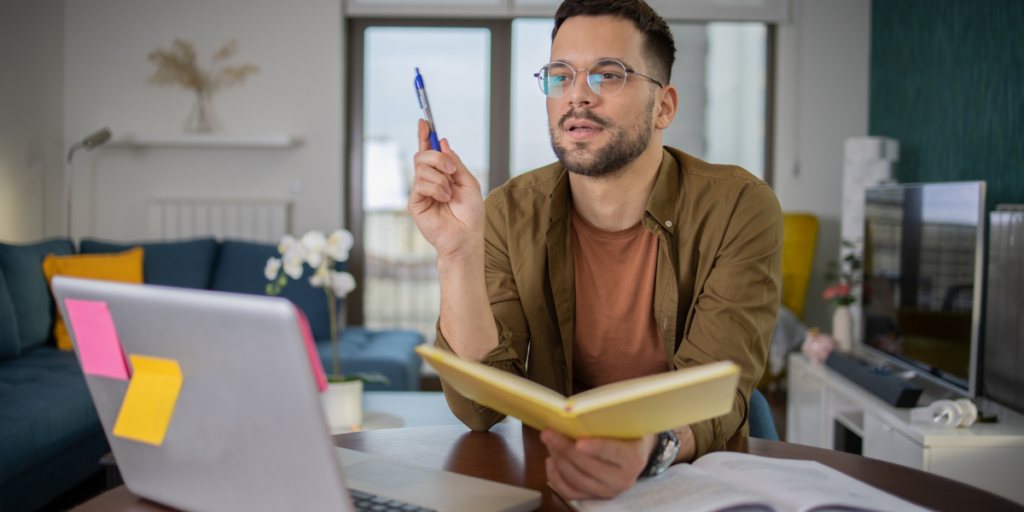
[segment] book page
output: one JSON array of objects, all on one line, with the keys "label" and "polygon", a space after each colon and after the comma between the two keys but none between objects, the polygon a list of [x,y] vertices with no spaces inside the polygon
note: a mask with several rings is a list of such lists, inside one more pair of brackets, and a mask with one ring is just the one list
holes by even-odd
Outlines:
[{"label": "book page", "polygon": [[581,414],[588,411],[638,399],[670,390],[684,388],[700,383],[711,381],[739,373],[739,367],[729,360],[705,365],[646,376],[608,384],[571,396],[568,401],[573,411]]},{"label": "book page", "polygon": [[828,509],[842,509],[878,512],[928,512],[926,509],[868,485],[838,471],[816,462],[769,458],[739,453],[718,452],[702,456],[694,465],[723,480],[766,497],[786,509],[801,512]]},{"label": "book page", "polygon": [[569,505],[579,512],[666,512],[670,511],[705,512],[727,511],[732,512],[779,512],[761,497],[727,483],[703,471],[688,464],[677,464],[656,477],[641,479],[629,490],[610,500],[589,500],[571,501]]}]

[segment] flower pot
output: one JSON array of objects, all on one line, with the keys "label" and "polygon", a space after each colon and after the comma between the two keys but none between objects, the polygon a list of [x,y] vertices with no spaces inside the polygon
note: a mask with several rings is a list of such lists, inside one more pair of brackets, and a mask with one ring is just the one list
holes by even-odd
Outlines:
[{"label": "flower pot", "polygon": [[836,343],[835,350],[844,353],[849,353],[852,348],[852,318],[849,306],[842,305],[837,306],[833,315],[832,326],[832,336]]},{"label": "flower pot", "polygon": [[358,380],[346,382],[329,383],[328,390],[321,394],[321,399],[324,412],[331,430],[344,429],[357,430],[363,422],[362,400],[363,382]]}]

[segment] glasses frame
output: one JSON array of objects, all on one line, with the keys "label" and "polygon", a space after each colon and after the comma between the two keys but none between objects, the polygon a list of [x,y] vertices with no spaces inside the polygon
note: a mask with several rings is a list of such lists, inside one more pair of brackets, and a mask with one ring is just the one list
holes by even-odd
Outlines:
[{"label": "glasses frame", "polygon": [[[592,64],[588,69],[581,68],[577,69],[565,62],[559,61],[553,61],[546,64],[538,72],[533,75],[537,80],[542,93],[547,97],[554,99],[561,98],[567,96],[575,86],[575,82],[579,72],[583,72],[587,73],[587,86],[597,95],[603,97],[611,97],[616,95],[623,90],[628,79],[624,79],[622,88],[612,94],[604,95],[594,89],[594,86],[590,83],[591,71],[595,65],[604,62],[613,62],[622,66],[627,75],[630,73],[646,79],[655,84],[660,88],[665,87],[661,82],[638,72],[616,59],[600,59]],[[566,93],[560,96],[552,96],[546,92],[542,83],[541,74],[545,68],[557,64],[566,66],[573,71],[573,79]]]}]

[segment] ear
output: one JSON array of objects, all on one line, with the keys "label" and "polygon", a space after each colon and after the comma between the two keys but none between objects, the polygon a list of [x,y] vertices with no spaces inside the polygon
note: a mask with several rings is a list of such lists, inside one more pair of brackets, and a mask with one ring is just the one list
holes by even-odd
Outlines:
[{"label": "ear", "polygon": [[659,100],[655,110],[656,114],[655,125],[655,129],[663,130],[671,124],[676,114],[678,106],[678,90],[672,85],[667,85],[657,93]]}]

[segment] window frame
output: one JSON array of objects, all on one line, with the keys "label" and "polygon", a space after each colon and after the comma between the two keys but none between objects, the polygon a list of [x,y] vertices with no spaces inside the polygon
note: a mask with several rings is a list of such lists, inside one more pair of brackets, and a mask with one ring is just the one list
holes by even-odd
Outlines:
[{"label": "window frame", "polygon": [[[347,30],[347,60],[346,125],[347,141],[345,147],[347,165],[346,190],[346,227],[353,234],[354,242],[348,262],[347,271],[354,276],[357,283],[365,283],[365,244],[363,200],[363,175],[364,111],[363,107],[365,68],[365,31],[371,27],[428,27],[451,28],[487,28],[491,32],[490,73],[490,91],[488,192],[509,180],[511,104],[511,19],[492,19],[476,20],[454,19],[364,18],[349,18]],[[353,325],[364,325],[364,300],[362,287],[358,287],[346,298],[346,323]],[[414,94],[411,74],[409,96]]]}]

